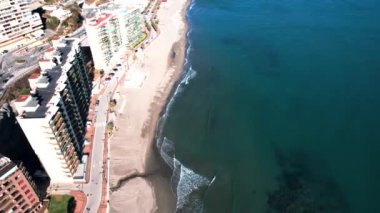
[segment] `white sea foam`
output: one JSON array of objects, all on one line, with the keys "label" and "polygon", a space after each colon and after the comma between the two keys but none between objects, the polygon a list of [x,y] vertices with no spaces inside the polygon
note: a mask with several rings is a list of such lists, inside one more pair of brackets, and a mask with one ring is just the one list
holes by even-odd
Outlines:
[{"label": "white sea foam", "polygon": [[190,80],[194,79],[197,74],[197,73],[190,65],[190,67],[186,73],[185,74],[181,81],[177,86],[172,96],[167,105],[164,113],[161,120],[162,124],[165,123],[166,119],[171,108],[177,96],[183,91],[184,87],[185,86],[189,84]]},{"label": "white sea foam", "polygon": [[213,184],[216,179],[216,174],[212,179],[209,185],[207,186],[209,187]]},{"label": "white sea foam", "polygon": [[[160,118],[158,126],[156,146],[163,160],[173,171],[172,177],[171,178],[172,186],[177,196],[177,201],[176,208],[178,212],[186,206],[186,211],[195,212],[203,212],[203,203],[200,196],[191,197],[191,202],[189,202],[189,197],[193,191],[203,188],[208,189],[215,179],[215,176],[211,181],[205,177],[201,176],[185,166],[181,162],[175,158],[175,149],[174,142],[163,136],[163,128],[168,117],[172,106],[174,103],[177,96],[183,91],[184,87],[190,83],[190,81],[196,77],[197,73],[190,64],[189,56],[192,49],[192,42],[188,39],[188,46],[186,50],[186,55],[184,67],[186,71],[183,75],[181,80],[175,89],[174,92],[167,105],[164,112]],[[191,11],[196,1],[192,1],[188,9],[189,11]],[[187,39],[191,33],[191,29],[188,30],[187,35]]]},{"label": "white sea foam", "polygon": [[[192,10],[195,4],[195,1],[193,0],[190,2],[189,8],[187,10],[188,12]],[[188,13],[187,12],[187,14],[188,14]]]},{"label": "white sea foam", "polygon": [[159,123],[157,135],[158,141],[157,139],[156,145],[162,158],[165,162],[173,171],[171,180],[173,189],[176,191],[177,197],[177,211],[182,209],[186,204],[186,210],[193,212],[203,212],[203,204],[201,198],[199,197],[192,198],[191,202],[188,203],[189,196],[193,191],[198,189],[201,187],[206,187],[210,184],[210,180],[196,173],[190,169],[183,165],[182,165],[180,161],[175,158],[175,149],[174,142],[163,136],[163,128],[166,121],[169,115],[170,110],[175,101],[176,97],[181,93],[186,85],[196,76],[197,72],[189,65],[188,71],[184,75],[182,79],[176,88],[173,94],[166,107],[165,111],[161,117]]},{"label": "white sea foam", "polygon": [[191,1],[191,2],[188,9],[189,11],[192,10],[195,4],[195,1]]},{"label": "white sea foam", "polygon": [[174,158],[174,170],[172,178],[173,183],[177,182],[176,192],[177,200],[176,209],[179,210],[183,209],[186,205],[186,209],[190,209],[194,212],[203,212],[203,206],[201,198],[196,196],[191,200],[191,203],[188,203],[190,194],[195,190],[197,190],[202,187],[206,187],[210,184],[210,180],[196,173],[192,170],[183,165],[180,161]]},{"label": "white sea foam", "polygon": [[186,211],[197,212],[203,212],[203,204],[202,200],[200,196],[191,196],[191,202],[189,202],[191,193],[197,190],[209,188],[215,179],[215,177],[211,181],[207,178],[194,172],[194,171],[187,167],[182,164],[179,160],[175,158],[175,149],[174,142],[165,137],[161,141],[157,143],[159,150],[160,155],[165,162],[173,171],[171,179],[172,187],[176,193],[177,197],[176,207],[177,211],[183,210],[184,206],[186,209]]},{"label": "white sea foam", "polygon": [[173,158],[174,154],[174,143],[165,137],[164,138],[162,144],[160,147],[159,151],[162,158],[169,167],[173,170],[174,168],[174,162]]},{"label": "white sea foam", "polygon": [[184,81],[185,79],[184,84],[187,85],[188,85],[190,81],[191,80],[196,77],[197,73],[194,69],[191,68],[193,67],[190,67],[188,72],[187,75],[186,74]]}]

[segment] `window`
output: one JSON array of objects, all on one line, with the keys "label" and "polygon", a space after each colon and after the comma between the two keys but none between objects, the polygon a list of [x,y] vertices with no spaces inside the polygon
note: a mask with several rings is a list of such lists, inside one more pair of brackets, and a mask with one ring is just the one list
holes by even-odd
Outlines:
[{"label": "window", "polygon": [[15,199],[17,202],[21,200],[22,199],[22,195],[20,195],[15,198]]},{"label": "window", "polygon": [[21,189],[23,190],[28,186],[24,185],[20,187],[22,188]]},{"label": "window", "polygon": [[24,180],[20,180],[18,183],[18,185],[22,185],[20,184],[24,183]]}]

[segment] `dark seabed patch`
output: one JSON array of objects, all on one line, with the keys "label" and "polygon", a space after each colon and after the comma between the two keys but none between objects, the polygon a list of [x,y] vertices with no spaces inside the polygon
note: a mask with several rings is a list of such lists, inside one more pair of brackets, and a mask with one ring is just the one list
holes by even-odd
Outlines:
[{"label": "dark seabed patch", "polygon": [[281,169],[281,174],[276,178],[278,182],[279,187],[272,191],[268,192],[268,198],[267,203],[268,207],[267,212],[272,213],[280,212],[285,213],[301,213],[308,212],[312,213],[325,212],[348,213],[349,210],[347,201],[341,189],[333,178],[322,172],[318,171],[322,165],[318,165],[323,161],[312,160],[308,154],[304,152],[298,151],[284,153],[278,150],[276,152],[276,158]]}]

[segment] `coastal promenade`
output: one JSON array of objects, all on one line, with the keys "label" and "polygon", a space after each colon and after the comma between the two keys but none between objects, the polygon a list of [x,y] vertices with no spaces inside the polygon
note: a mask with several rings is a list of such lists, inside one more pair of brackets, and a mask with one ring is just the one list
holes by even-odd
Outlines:
[{"label": "coastal promenade", "polygon": [[95,122],[95,129],[94,136],[92,144],[91,161],[91,169],[88,181],[88,183],[84,185],[83,190],[87,194],[88,199],[85,210],[89,212],[96,211],[96,209],[99,209],[104,192],[105,193],[103,188],[105,183],[107,183],[107,163],[108,159],[107,148],[107,136],[106,129],[108,117],[108,105],[111,95],[116,88],[118,83],[118,78],[114,77],[107,84],[104,88],[99,95],[99,103],[95,110],[96,121]]}]

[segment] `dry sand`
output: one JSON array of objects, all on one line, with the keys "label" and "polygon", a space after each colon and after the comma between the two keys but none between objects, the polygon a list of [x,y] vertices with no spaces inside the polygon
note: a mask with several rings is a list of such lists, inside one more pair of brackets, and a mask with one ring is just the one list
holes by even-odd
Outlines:
[{"label": "dry sand", "polygon": [[[115,124],[118,130],[113,133],[110,142],[111,146],[110,175],[112,192],[110,196],[111,212],[129,212],[133,213],[152,212],[173,212],[175,208],[175,202],[174,195],[171,190],[166,168],[162,164],[161,160],[154,151],[154,136],[158,118],[161,111],[164,106],[174,84],[181,74],[184,58],[186,43],[186,24],[185,15],[188,0],[171,0],[162,3],[158,13],[160,34],[144,51],[142,55],[133,65],[130,72],[141,72],[147,76],[139,88],[130,88],[126,82],[118,88],[118,106]],[[141,80],[141,75],[136,75]]]}]

